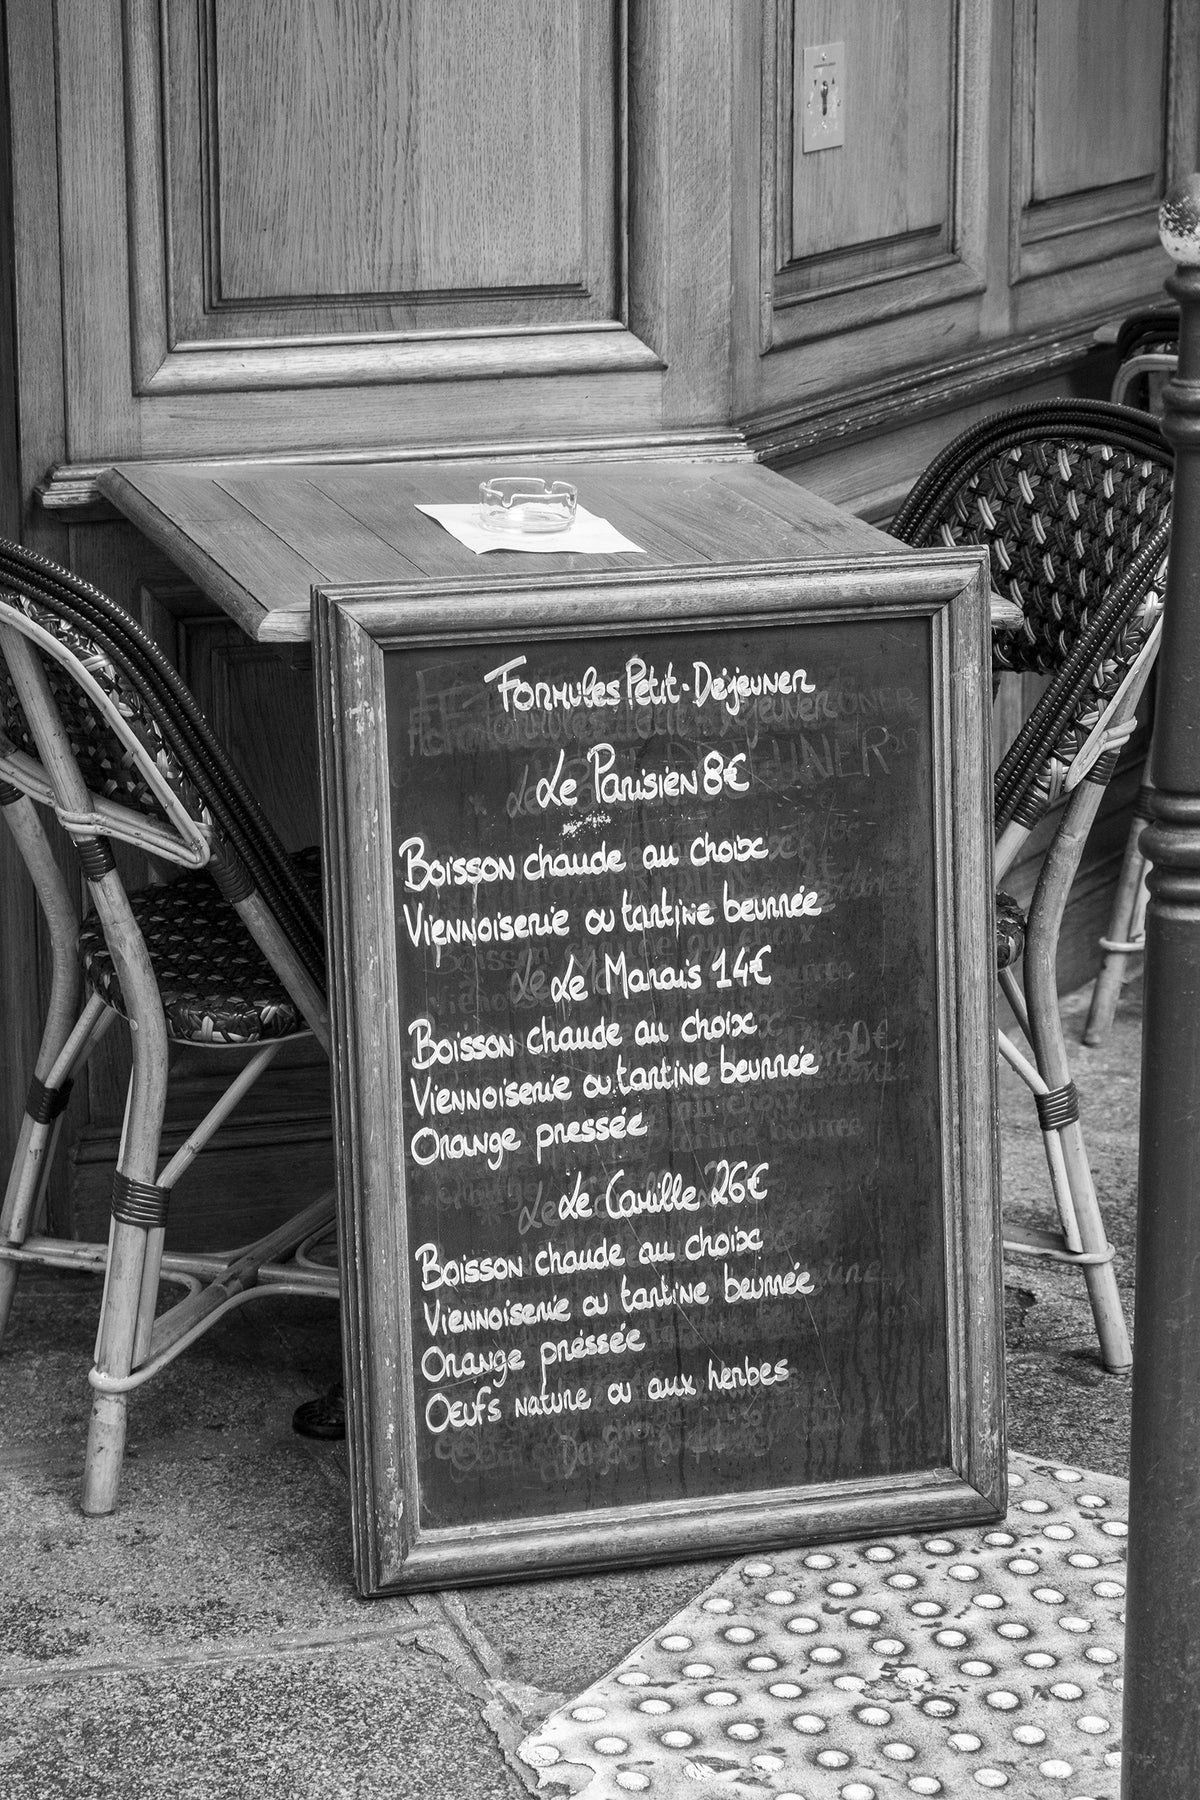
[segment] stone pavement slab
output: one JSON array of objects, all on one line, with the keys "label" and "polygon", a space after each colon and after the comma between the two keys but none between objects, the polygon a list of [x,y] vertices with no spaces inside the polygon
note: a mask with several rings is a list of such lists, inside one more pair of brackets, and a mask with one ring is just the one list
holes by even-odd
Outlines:
[{"label": "stone pavement slab", "polygon": [[459,1664],[392,1638],[237,1660],[166,1663],[86,1675],[24,1687],[20,1707],[0,1706],[0,1792],[26,1800],[229,1800],[514,1800],[524,1791],[486,1719],[478,1685],[469,1685]]}]

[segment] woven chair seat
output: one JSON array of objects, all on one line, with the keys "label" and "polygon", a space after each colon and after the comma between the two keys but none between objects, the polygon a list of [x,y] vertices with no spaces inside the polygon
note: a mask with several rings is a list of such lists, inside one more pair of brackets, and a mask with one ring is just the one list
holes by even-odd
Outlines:
[{"label": "woven chair seat", "polygon": [[[235,1046],[287,1037],[307,1029],[299,1010],[233,908],[224,899],[207,870],[130,894],[131,908],[144,937],[154,967],[169,1034],[173,1041]],[[81,924],[79,952],[88,987],[126,1017],[119,981],[97,916],[90,912]],[[310,848],[291,857],[291,863],[318,903],[320,895],[320,850]]]}]

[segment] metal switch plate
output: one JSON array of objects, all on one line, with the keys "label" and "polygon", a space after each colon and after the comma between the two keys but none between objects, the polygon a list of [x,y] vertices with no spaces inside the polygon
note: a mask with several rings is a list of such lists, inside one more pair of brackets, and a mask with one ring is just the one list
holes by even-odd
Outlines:
[{"label": "metal switch plate", "polygon": [[807,153],[843,145],[845,124],[845,50],[844,41],[804,47],[803,125],[802,140],[803,153]]}]

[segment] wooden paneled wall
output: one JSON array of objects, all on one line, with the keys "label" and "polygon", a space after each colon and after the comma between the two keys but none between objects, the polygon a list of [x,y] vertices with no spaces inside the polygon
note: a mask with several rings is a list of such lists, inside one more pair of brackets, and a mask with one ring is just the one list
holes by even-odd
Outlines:
[{"label": "wooden paneled wall", "polygon": [[[109,458],[242,453],[412,453],[520,443],[675,444],[817,466],[850,443],[1048,381],[1066,384],[1087,367],[1094,328],[1155,294],[1165,273],[1153,216],[1167,179],[1196,162],[1200,13],[1193,0],[552,0],[88,0],[8,0],[14,154],[30,168],[14,181],[19,296],[54,284],[62,374],[60,471],[46,498],[68,511],[93,494],[86,473]],[[845,143],[816,152],[803,149],[806,49],[842,43]],[[24,460],[24,496],[49,472]]]},{"label": "wooden paneled wall", "polygon": [[[1155,231],[1157,207],[1169,178],[1196,164],[1200,12],[1189,0],[930,0],[918,7],[890,0],[767,0],[743,44],[737,75],[740,110],[756,114],[758,129],[740,145],[744,181],[758,181],[760,205],[734,213],[738,419],[756,451],[821,486],[830,454],[844,477],[847,447],[861,439],[862,465],[888,463],[891,474],[853,496],[883,513],[918,466],[901,455],[906,434],[917,421],[964,418],[997,395],[1088,382],[1088,345],[1096,327],[1153,298],[1167,270]],[[804,150],[805,47],[841,43],[844,147]]]}]

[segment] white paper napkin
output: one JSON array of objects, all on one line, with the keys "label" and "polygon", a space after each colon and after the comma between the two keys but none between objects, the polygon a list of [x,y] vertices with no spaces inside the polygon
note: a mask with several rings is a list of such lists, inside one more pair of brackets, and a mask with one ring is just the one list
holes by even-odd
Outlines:
[{"label": "white paper napkin", "polygon": [[433,518],[469,549],[476,553],[501,550],[529,553],[580,554],[645,553],[644,549],[627,539],[608,521],[578,506],[574,522],[565,530],[551,533],[527,534],[494,531],[481,524],[478,504],[419,504],[416,509]]}]

